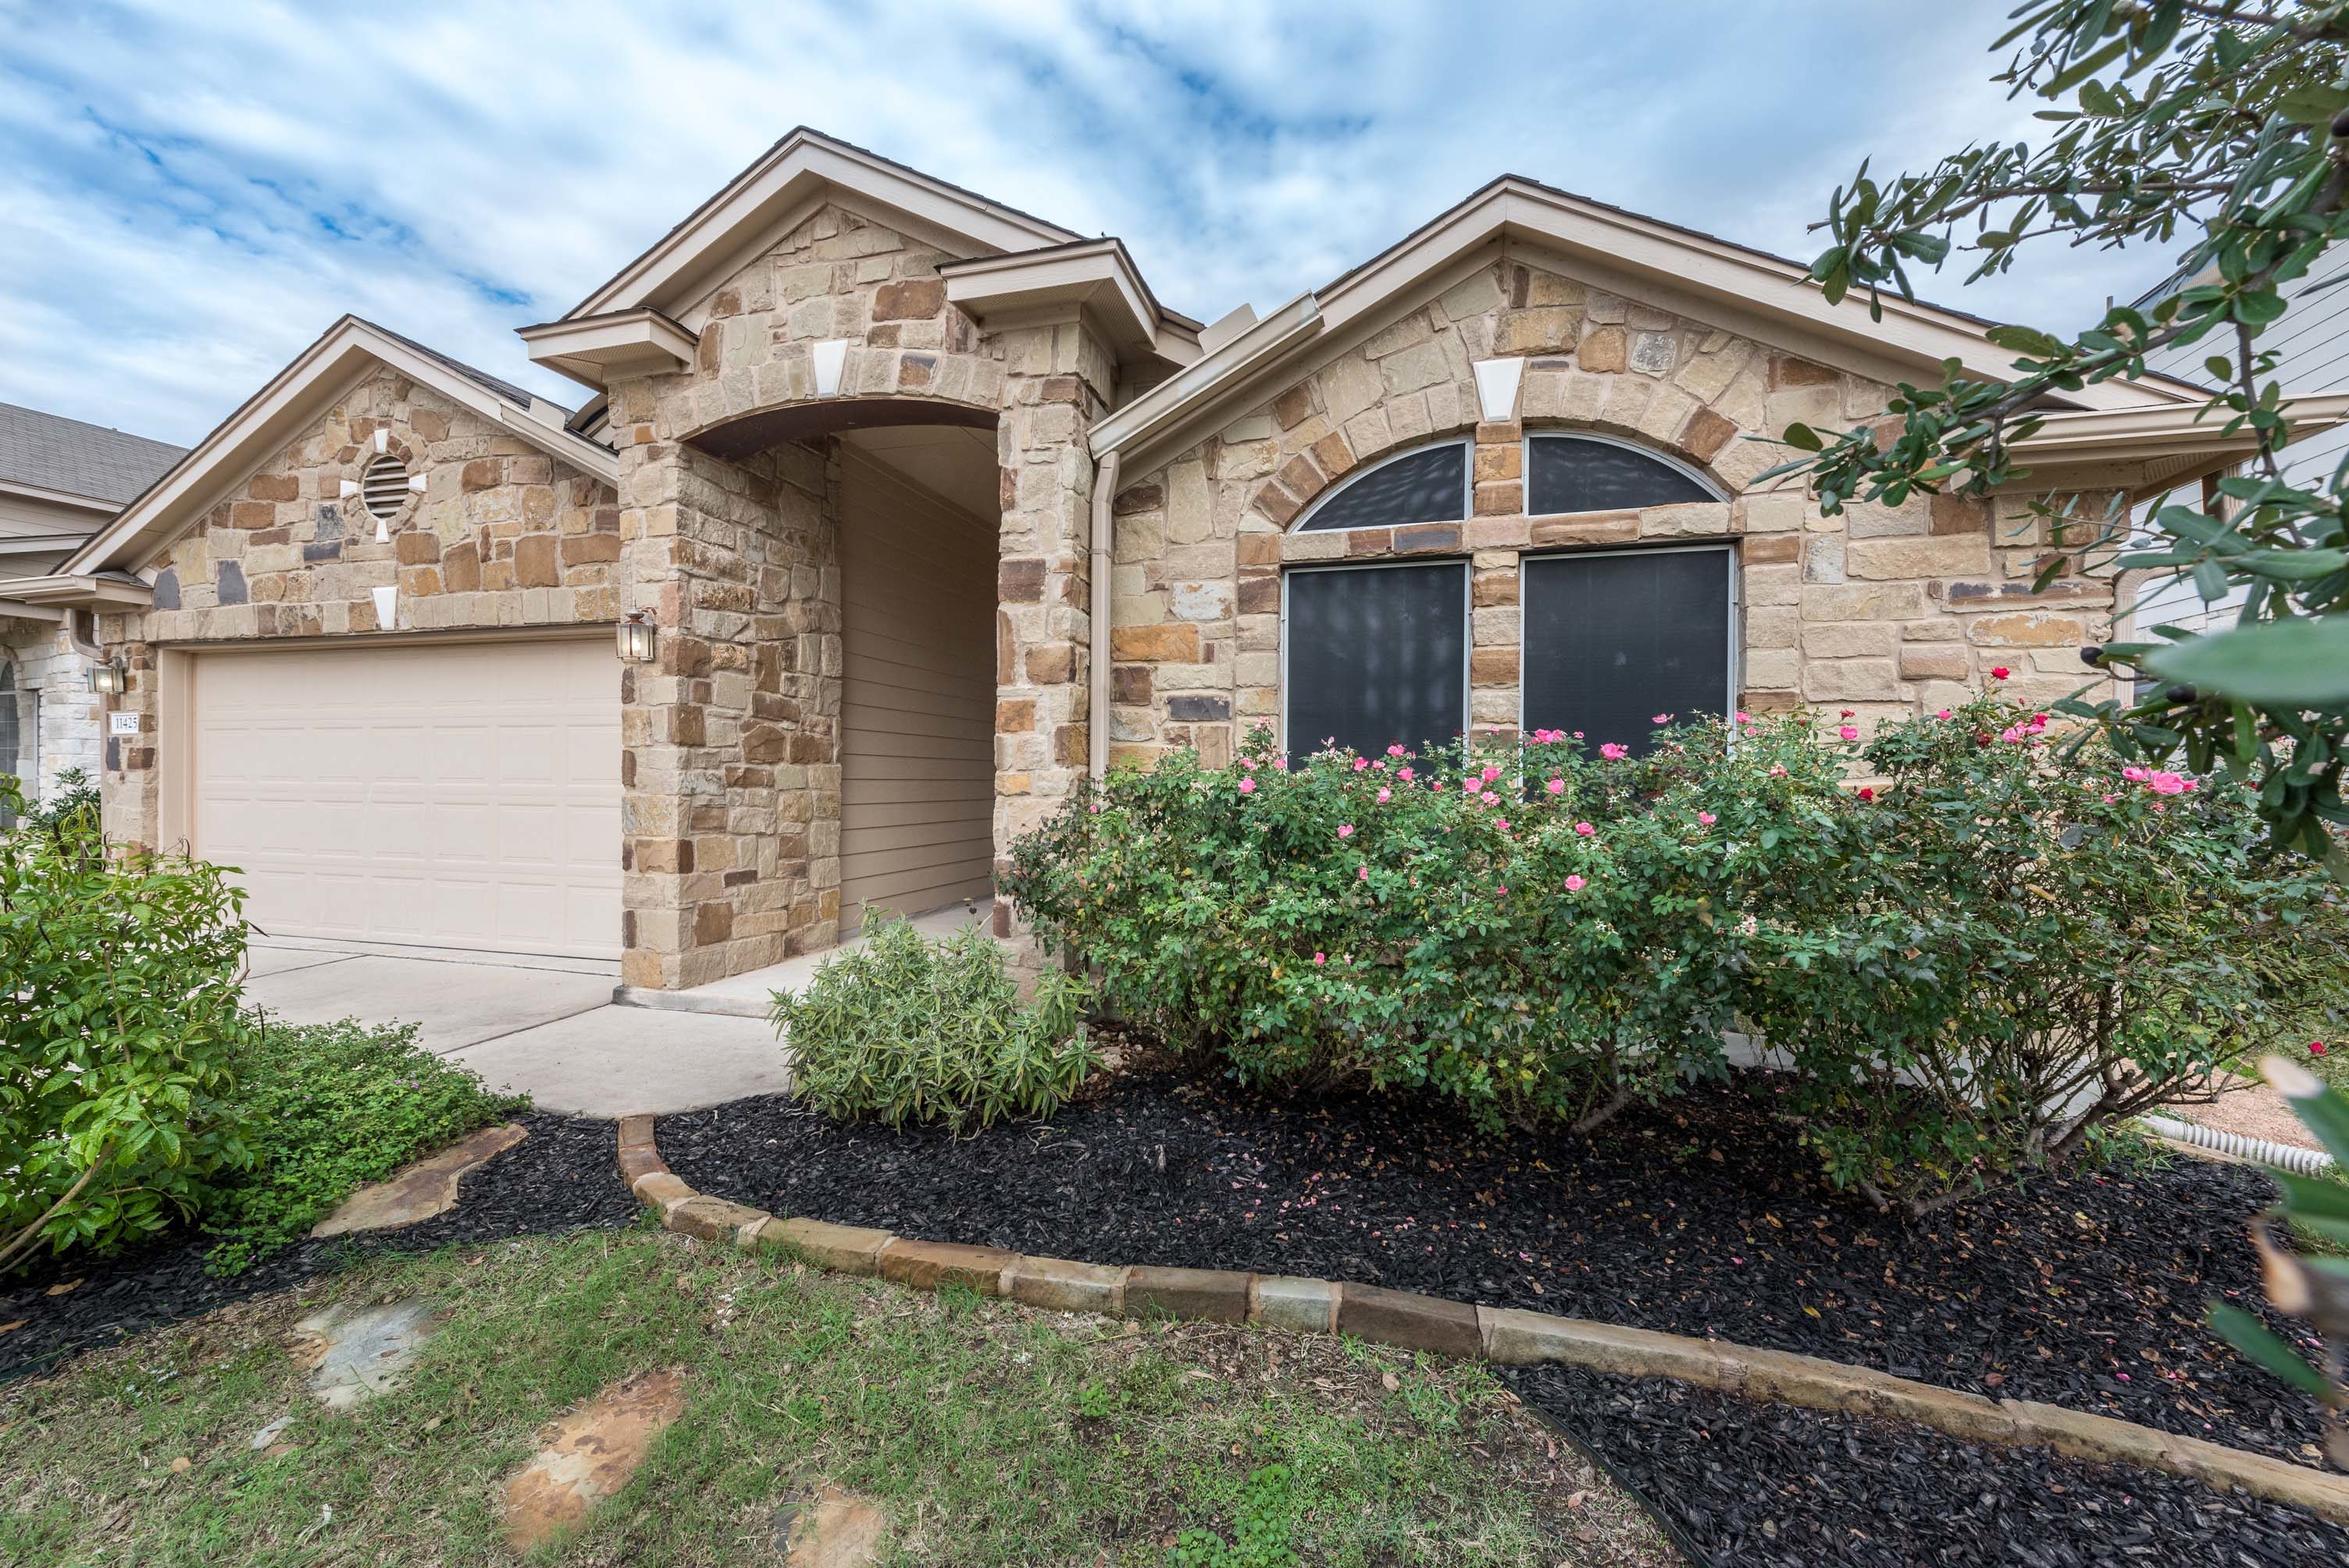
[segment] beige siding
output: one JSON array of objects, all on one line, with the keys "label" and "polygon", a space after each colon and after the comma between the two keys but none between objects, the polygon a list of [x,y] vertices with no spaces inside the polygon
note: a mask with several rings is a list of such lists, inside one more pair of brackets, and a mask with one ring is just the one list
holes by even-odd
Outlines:
[{"label": "beige siding", "polygon": [[993,772],[993,623],[997,552],[996,527],[907,483],[851,449],[842,457],[839,538],[843,611],[842,933],[860,927],[867,903],[911,914],[988,894],[990,886]]}]

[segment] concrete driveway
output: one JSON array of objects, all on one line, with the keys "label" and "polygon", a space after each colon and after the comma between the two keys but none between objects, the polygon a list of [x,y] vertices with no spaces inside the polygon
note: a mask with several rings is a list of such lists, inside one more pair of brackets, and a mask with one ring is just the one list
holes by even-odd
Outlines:
[{"label": "concrete driveway", "polygon": [[505,956],[450,950],[367,948],[274,939],[254,944],[247,1002],[288,1023],[314,1024],[354,1017],[370,1024],[415,1023],[424,1047],[466,1065],[492,1085],[528,1092],[542,1109],[605,1118],[644,1112],[666,1114],[786,1088],[786,1057],[771,1028],[761,1019],[615,1006],[617,965],[595,961]]}]

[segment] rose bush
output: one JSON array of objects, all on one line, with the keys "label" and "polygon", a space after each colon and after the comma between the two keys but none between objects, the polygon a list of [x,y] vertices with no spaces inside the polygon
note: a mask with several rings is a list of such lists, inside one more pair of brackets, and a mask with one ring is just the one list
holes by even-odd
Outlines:
[{"label": "rose bush", "polygon": [[2119,1117],[2207,1091],[2213,1068],[2261,1046],[2288,998],[2249,956],[2323,908],[2317,883],[2266,859],[2247,790],[2124,768],[2100,740],[2056,736],[2047,719],[1987,694],[1962,708],[1880,728],[1866,744],[1847,714],[1684,722],[1660,714],[1653,749],[1636,758],[1615,738],[1558,735],[1366,758],[1328,750],[1293,769],[1260,731],[1229,769],[1206,769],[1185,752],[1076,799],[1015,849],[1004,888],[1041,937],[1096,969],[1104,1003],[1249,1084],[1361,1082],[1433,1093],[1490,1125],[1563,1119],[1586,1130],[1632,1099],[1660,1099],[1733,1069],[1726,1033],[1766,1039],[1775,1071],[1754,1079],[1840,1185],[1918,1210],[2063,1161]]}]

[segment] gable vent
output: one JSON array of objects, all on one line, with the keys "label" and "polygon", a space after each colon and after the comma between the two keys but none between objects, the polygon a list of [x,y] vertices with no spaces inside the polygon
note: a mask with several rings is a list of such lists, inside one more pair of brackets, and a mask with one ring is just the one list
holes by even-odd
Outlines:
[{"label": "gable vent", "polygon": [[410,491],[409,477],[405,463],[397,456],[385,454],[372,459],[364,471],[360,489],[363,504],[369,514],[378,520],[387,521],[398,515],[407,503]]}]

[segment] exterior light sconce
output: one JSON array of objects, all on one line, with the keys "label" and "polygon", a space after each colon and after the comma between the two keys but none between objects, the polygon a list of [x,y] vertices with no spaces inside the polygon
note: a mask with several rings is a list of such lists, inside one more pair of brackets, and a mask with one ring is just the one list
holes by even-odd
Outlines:
[{"label": "exterior light sconce", "polygon": [[648,663],[654,658],[656,630],[646,611],[630,612],[617,625],[617,654],[624,662],[637,664]]},{"label": "exterior light sconce", "polygon": [[93,665],[88,672],[89,689],[96,694],[105,696],[119,696],[129,688],[129,676],[126,662],[119,655],[109,662]]}]

